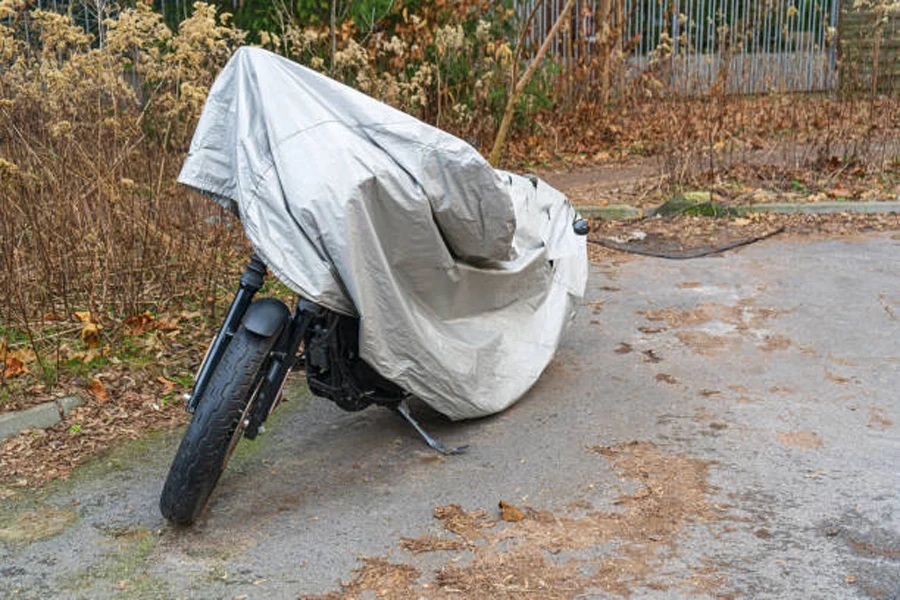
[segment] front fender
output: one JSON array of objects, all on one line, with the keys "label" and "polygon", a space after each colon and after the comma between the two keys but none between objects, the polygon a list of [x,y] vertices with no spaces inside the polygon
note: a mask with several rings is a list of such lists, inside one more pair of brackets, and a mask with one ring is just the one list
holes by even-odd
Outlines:
[{"label": "front fender", "polygon": [[246,329],[258,335],[265,337],[278,336],[290,318],[290,312],[287,306],[281,301],[274,298],[263,298],[253,302],[248,308],[243,319],[243,324]]}]

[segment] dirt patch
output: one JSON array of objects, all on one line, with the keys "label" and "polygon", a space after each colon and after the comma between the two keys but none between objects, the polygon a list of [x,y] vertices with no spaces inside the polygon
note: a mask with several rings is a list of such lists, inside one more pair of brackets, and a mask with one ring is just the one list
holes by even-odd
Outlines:
[{"label": "dirt patch", "polygon": [[[668,328],[676,329],[675,334],[679,341],[697,354],[704,356],[717,356],[720,352],[732,349],[741,342],[741,335],[764,326],[767,321],[781,314],[775,309],[753,306],[753,299],[745,299],[732,306],[713,303],[703,303],[688,309],[667,308],[637,312],[651,322],[664,322]],[[785,349],[791,345],[791,341],[783,336],[771,334],[765,336],[761,349],[768,352],[781,349]],[[699,327],[709,323],[718,323],[727,325],[725,335],[717,335]],[[638,328],[645,333],[649,328]],[[666,328],[657,328],[653,331],[661,331]]]},{"label": "dirt patch", "polygon": [[878,298],[881,305],[885,312],[891,320],[897,321],[900,320],[898,305],[900,307],[900,299],[889,297],[885,294],[880,294]]},{"label": "dirt patch", "polygon": [[722,336],[717,336],[701,331],[680,331],[675,334],[681,342],[690,348],[694,353],[705,356],[715,356],[721,351],[734,345],[736,341]]},{"label": "dirt patch", "polygon": [[667,330],[667,328],[663,327],[640,326],[636,329],[642,333],[650,335],[660,333]]},{"label": "dirt patch", "polygon": [[894,423],[886,415],[884,409],[880,408],[872,408],[869,410],[868,427],[879,431],[883,431],[889,428]]},{"label": "dirt patch", "polygon": [[[621,445],[590,448],[590,452],[607,458],[622,479],[639,484],[635,493],[621,495],[615,502],[617,510],[590,510],[590,504],[578,503],[579,512],[589,511],[579,517],[526,507],[524,519],[499,526],[499,517],[479,510],[469,512],[454,504],[436,508],[433,514],[444,530],[456,539],[459,547],[449,548],[446,539],[429,535],[401,540],[401,547],[414,553],[467,549],[465,554],[455,553],[429,576],[422,576],[414,566],[394,564],[383,558],[366,558],[351,582],[342,584],[342,590],[322,596],[304,596],[305,600],[345,600],[367,597],[406,599],[465,598],[469,599],[526,598],[571,599],[593,589],[628,597],[638,588],[669,589],[720,594],[728,585],[718,566],[707,561],[676,582],[659,575],[663,562],[676,554],[679,533],[690,523],[717,520],[717,515],[710,507],[707,462],[683,456],[665,455],[651,442],[634,442]],[[598,547],[608,543],[615,547],[598,559],[578,558],[577,551]]]},{"label": "dirt patch", "polygon": [[588,257],[591,262],[608,264],[616,266],[629,262],[642,259],[640,255],[625,252],[593,244],[588,244],[587,251]]},{"label": "dirt patch", "polygon": [[642,352],[644,358],[644,362],[656,364],[657,363],[662,362],[662,358],[657,355],[653,349],[649,349]]},{"label": "dirt patch", "polygon": [[825,373],[828,380],[841,385],[846,385],[850,383],[851,379],[841,376],[837,375],[826,368]]},{"label": "dirt patch", "polygon": [[670,308],[658,310],[642,311],[638,312],[649,321],[665,321],[670,328],[677,328],[695,327],[714,321],[725,323],[734,326],[737,330],[742,331],[762,327],[766,321],[780,315],[779,311],[769,308],[756,307],[752,306],[752,300],[741,300],[735,307],[712,303],[704,303],[690,309],[678,309]]},{"label": "dirt patch", "polygon": [[651,321],[665,321],[670,328],[694,327],[713,321],[720,321],[730,323],[742,323],[742,310],[738,307],[709,303],[704,303],[693,308],[685,310],[670,308],[659,310],[642,311],[638,313]]},{"label": "dirt patch", "polygon": [[873,543],[873,542],[850,539],[848,543],[854,553],[865,558],[877,558],[900,559],[900,548],[895,548]]},{"label": "dirt patch", "polygon": [[620,354],[627,354],[633,352],[633,347],[629,344],[625,342],[621,342],[614,350],[615,353]]},{"label": "dirt patch", "polygon": [[760,347],[760,349],[766,352],[772,352],[778,350],[783,350],[789,348],[792,343],[792,339],[779,335],[766,335],[764,342]]},{"label": "dirt patch", "polygon": [[564,192],[570,201],[576,205],[601,205],[626,203],[638,206],[659,201],[660,174],[659,161],[655,159],[638,159],[610,164],[596,164],[577,168],[567,171],[546,172],[539,175],[550,185]]},{"label": "dirt patch", "polygon": [[780,443],[786,446],[807,450],[818,448],[823,446],[823,441],[815,432],[809,431],[799,431],[795,432],[782,432],[777,434],[777,438]]}]

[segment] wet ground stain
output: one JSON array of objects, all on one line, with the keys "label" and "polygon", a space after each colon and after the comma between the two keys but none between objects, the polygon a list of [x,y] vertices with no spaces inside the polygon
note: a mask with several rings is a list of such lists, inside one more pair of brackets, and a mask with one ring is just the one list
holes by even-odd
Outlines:
[{"label": "wet ground stain", "polygon": [[0,523],[0,542],[13,543],[28,543],[60,534],[77,520],[77,515],[74,511],[63,509],[44,508],[34,511],[24,512],[13,518],[7,519],[7,523]]}]

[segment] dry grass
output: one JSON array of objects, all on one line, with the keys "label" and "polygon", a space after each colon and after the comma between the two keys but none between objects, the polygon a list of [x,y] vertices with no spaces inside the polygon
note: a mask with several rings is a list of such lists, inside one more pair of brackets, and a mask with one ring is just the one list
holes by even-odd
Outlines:
[{"label": "dry grass", "polygon": [[173,184],[208,86],[244,34],[225,25],[210,7],[200,6],[174,35],[143,2],[109,22],[104,45],[97,47],[68,17],[38,10],[14,12],[2,2],[0,93],[0,224],[0,287],[8,291],[0,305],[0,366],[10,354],[25,358],[32,379],[17,387],[0,375],[0,401],[16,394],[38,393],[61,382],[60,373],[72,361],[87,363],[119,356],[126,317],[177,308],[211,306],[224,280],[234,272],[235,254],[243,248],[239,232],[212,203]]}]

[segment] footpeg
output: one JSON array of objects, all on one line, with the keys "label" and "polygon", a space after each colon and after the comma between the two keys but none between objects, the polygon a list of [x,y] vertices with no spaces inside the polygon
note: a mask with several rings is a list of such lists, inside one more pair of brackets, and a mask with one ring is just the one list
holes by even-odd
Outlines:
[{"label": "footpeg", "polygon": [[445,455],[454,455],[464,453],[468,447],[468,445],[456,447],[449,447],[436,440],[427,433],[411,415],[405,398],[394,409],[407,421],[411,424],[430,447]]}]

